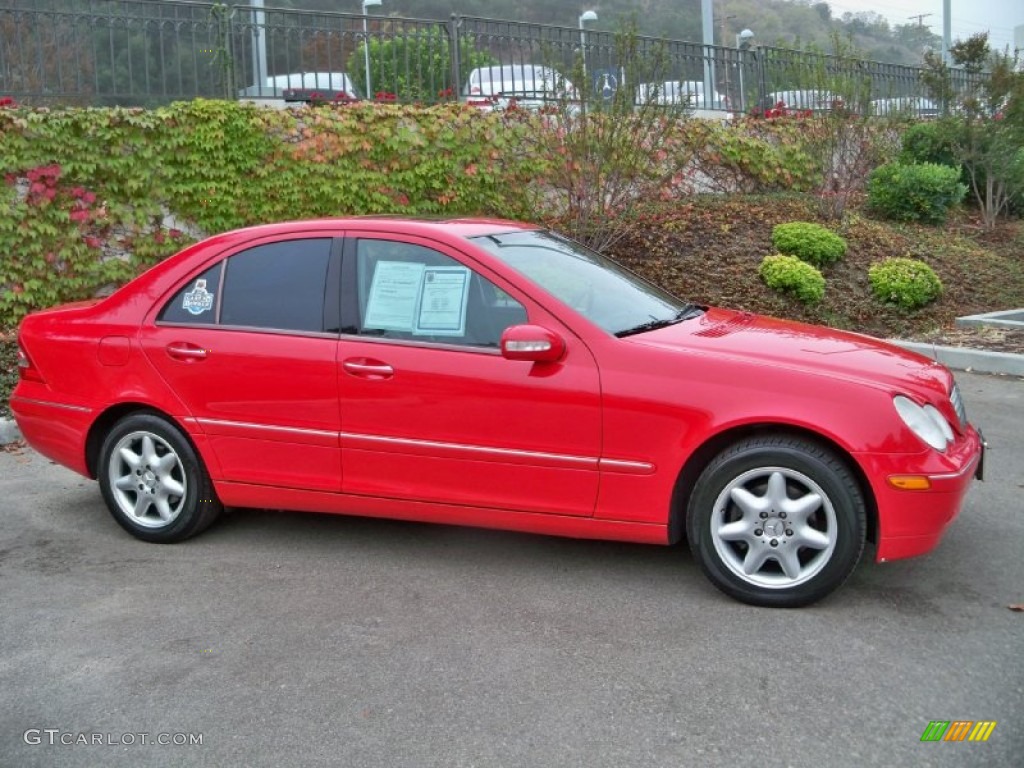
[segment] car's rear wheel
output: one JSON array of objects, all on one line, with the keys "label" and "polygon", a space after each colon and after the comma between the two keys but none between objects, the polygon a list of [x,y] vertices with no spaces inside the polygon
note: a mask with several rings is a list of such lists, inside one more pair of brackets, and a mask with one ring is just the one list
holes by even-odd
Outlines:
[{"label": "car's rear wheel", "polygon": [[160,416],[148,413],[138,413],[126,417],[117,423],[106,437],[101,448],[98,477],[104,499],[115,520],[127,531],[141,540],[164,543],[181,541],[202,531],[213,522],[222,510],[205,467],[187,439],[176,427]]},{"label": "car's rear wheel", "polygon": [[797,607],[817,601],[839,587],[855,569],[865,545],[866,513],[861,489],[845,463],[829,450],[806,439],[788,436],[767,436],[744,439],[719,454],[705,469],[696,483],[688,505],[687,532],[693,554],[709,579],[726,594],[750,604],[779,607]]}]

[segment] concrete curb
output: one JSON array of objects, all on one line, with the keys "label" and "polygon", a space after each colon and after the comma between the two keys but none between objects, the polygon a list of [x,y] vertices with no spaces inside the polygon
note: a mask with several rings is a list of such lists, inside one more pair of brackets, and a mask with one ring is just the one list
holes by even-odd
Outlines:
[{"label": "concrete curb", "polygon": [[951,368],[979,373],[1004,374],[1024,377],[1024,355],[988,351],[957,347],[941,346],[933,344],[890,339],[889,342],[936,360]]},{"label": "concrete curb", "polygon": [[14,420],[4,417],[0,417],[0,446],[4,446],[22,439],[22,436]]}]

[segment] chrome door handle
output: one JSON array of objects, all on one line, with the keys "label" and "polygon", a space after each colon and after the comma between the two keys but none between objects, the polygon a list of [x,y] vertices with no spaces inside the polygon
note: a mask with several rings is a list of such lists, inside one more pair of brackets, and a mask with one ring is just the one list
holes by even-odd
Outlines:
[{"label": "chrome door handle", "polygon": [[174,359],[188,361],[205,359],[207,356],[207,349],[185,342],[175,342],[167,345],[166,348],[168,355]]},{"label": "chrome door handle", "polygon": [[394,375],[394,371],[392,367],[384,363],[367,361],[353,360],[347,360],[342,363],[345,371],[353,375],[366,378],[389,378]]}]

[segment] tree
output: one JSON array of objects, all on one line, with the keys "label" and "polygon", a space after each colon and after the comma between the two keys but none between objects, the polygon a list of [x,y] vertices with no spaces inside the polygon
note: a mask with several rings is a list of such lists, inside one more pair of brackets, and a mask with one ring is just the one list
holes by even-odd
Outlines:
[{"label": "tree", "polygon": [[[452,83],[452,64],[449,36],[445,28],[437,26],[402,29],[391,37],[371,37],[369,44],[369,56],[372,93],[365,96],[372,98],[377,94],[388,94],[401,101],[412,101],[431,103],[446,99],[459,92],[462,84]],[[490,54],[477,49],[472,40],[466,38],[459,41],[460,71],[465,72],[497,63]],[[348,71],[358,88],[366,82],[366,48],[362,44],[348,58]]]},{"label": "tree", "polygon": [[982,215],[986,227],[993,228],[999,217],[1010,211],[1012,202],[1024,197],[1024,73],[1018,71],[1019,58],[1015,55],[991,51],[986,32],[956,42],[949,50],[954,63],[966,76],[955,84],[948,68],[934,57],[928,57],[929,71],[925,79],[934,96],[947,102],[956,101],[955,108],[943,120],[943,131],[948,138],[956,161],[962,166],[965,178]]},{"label": "tree", "polygon": [[[584,86],[588,79],[580,54],[565,83],[555,83],[555,90],[562,95],[534,120],[535,156],[551,159],[538,192],[537,209],[546,211],[576,239],[599,251],[626,235],[648,201],[666,200],[676,195],[691,175],[695,152],[688,140],[688,103],[684,95],[664,86],[671,70],[664,45],[637,36],[635,23],[628,23],[614,37],[614,50],[607,65],[622,76],[612,95]],[[580,84],[578,88],[568,87],[567,82]]]},{"label": "tree", "polygon": [[814,112],[805,118],[804,142],[817,161],[822,173],[817,192],[820,212],[828,219],[841,219],[851,196],[864,188],[869,172],[895,152],[896,147],[887,145],[886,137],[890,132],[870,114],[871,81],[869,76],[860,70],[858,52],[851,42],[835,32],[832,37],[832,55],[815,59],[814,70],[807,74],[816,91],[833,95],[834,100],[829,109]]}]

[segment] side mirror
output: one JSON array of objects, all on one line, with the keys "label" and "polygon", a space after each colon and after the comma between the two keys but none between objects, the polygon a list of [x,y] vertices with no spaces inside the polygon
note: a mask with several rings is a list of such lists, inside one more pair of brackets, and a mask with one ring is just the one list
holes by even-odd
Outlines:
[{"label": "side mirror", "polygon": [[517,325],[506,328],[501,337],[501,353],[505,359],[536,362],[556,362],[564,356],[566,349],[565,340],[557,334],[543,327],[534,325]]}]

